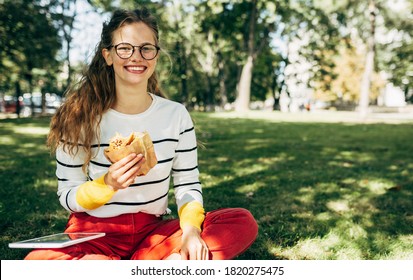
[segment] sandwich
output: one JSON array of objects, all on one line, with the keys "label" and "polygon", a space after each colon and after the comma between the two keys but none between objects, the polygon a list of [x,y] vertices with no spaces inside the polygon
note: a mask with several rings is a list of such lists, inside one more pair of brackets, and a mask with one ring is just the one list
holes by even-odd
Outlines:
[{"label": "sandwich", "polygon": [[140,172],[137,176],[142,176],[147,174],[157,163],[157,158],[154,149],[153,143],[148,133],[146,132],[132,132],[128,137],[124,137],[118,133],[112,138],[109,143],[109,147],[104,150],[104,154],[111,163],[115,163],[128,155],[134,153],[143,155],[145,159],[144,163],[141,167]]}]

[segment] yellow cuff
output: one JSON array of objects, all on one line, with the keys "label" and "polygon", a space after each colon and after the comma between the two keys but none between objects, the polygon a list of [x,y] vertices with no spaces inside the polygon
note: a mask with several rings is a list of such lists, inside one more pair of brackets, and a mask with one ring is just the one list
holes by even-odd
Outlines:
[{"label": "yellow cuff", "polygon": [[205,218],[205,212],[203,207],[201,203],[197,201],[192,201],[185,204],[179,209],[178,213],[180,220],[180,226],[182,230],[186,225],[191,225],[201,230],[201,226]]},{"label": "yellow cuff", "polygon": [[104,175],[99,178],[92,181],[87,182],[81,185],[80,186],[76,194],[76,200],[79,205],[86,209],[91,210],[95,209],[103,205],[111,199],[115,192],[114,190],[106,185],[104,181]]}]

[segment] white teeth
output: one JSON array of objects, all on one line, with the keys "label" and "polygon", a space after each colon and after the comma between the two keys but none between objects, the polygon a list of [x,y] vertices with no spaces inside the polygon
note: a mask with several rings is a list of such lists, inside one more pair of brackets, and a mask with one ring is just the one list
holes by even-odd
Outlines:
[{"label": "white teeth", "polygon": [[142,66],[131,66],[127,68],[133,71],[141,71],[145,70],[146,67]]}]

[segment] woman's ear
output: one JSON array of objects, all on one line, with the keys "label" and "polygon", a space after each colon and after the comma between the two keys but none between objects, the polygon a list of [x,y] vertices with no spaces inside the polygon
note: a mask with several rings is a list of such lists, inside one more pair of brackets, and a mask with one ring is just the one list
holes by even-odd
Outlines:
[{"label": "woman's ear", "polygon": [[103,50],[102,48],[102,56],[103,56],[105,60],[107,65],[110,66],[113,64],[112,56],[110,51],[108,49],[104,48]]}]

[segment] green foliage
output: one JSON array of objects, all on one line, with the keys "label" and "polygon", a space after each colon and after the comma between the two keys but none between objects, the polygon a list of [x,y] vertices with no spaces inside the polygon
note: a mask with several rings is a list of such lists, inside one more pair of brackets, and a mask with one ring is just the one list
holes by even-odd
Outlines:
[{"label": "green foliage", "polygon": [[[23,0],[16,1],[6,1],[0,7],[0,13],[6,16],[0,18],[0,33],[2,45],[2,49],[0,52],[0,70],[2,74],[0,80],[0,91],[9,91],[14,88],[14,82],[24,80],[28,81],[22,86],[25,91],[32,89],[32,82],[34,77],[36,81],[41,77],[47,79],[56,75],[57,62],[56,57],[58,51],[61,47],[56,28],[54,27],[48,7],[41,3],[43,1]],[[43,73],[39,69],[48,74],[36,75],[36,73]]]},{"label": "green foliage", "polygon": [[[264,100],[270,96],[278,97],[281,91],[290,93],[285,79],[297,77],[298,82],[304,82],[315,92],[325,94],[324,99],[339,100],[343,93],[337,92],[332,84],[333,80],[343,80],[337,73],[337,60],[342,64],[351,64],[338,58],[343,47],[356,48],[360,58],[364,59],[366,42],[370,35],[368,1],[347,0],[343,1],[325,0],[298,1],[270,0],[257,1],[257,12],[254,33],[250,40],[250,21],[253,1],[243,0],[188,0],[182,1],[126,0],[118,1],[96,0],[68,0],[50,1],[28,0],[6,0],[0,7],[0,13],[6,16],[0,18],[0,37],[2,44],[0,51],[0,92],[14,95],[17,81],[21,84],[22,91],[36,90],[39,80],[43,80],[50,90],[63,92],[72,75],[70,71],[67,81],[61,79],[63,69],[73,70],[74,76],[80,73],[81,67],[63,62],[68,56],[72,34],[70,29],[77,13],[71,9],[77,1],[87,1],[101,14],[120,7],[130,9],[147,6],[159,20],[162,47],[169,55],[163,53],[158,67],[163,88],[168,96],[189,106],[205,110],[233,102],[236,98],[242,70],[250,51],[254,54],[251,89],[251,100]],[[397,5],[389,0],[374,0],[377,8],[375,58],[376,73],[383,71],[387,74],[389,81],[402,88],[408,96],[412,89],[411,63],[412,51],[412,18],[411,13],[413,2],[409,0],[396,1]],[[299,71],[295,70],[287,75],[285,71],[291,65],[298,62],[306,67],[309,80],[299,78]],[[354,103],[360,94],[354,91],[343,94],[351,95]],[[298,45],[298,53],[292,53],[290,48]],[[253,46],[252,51],[248,49],[249,42]],[[350,85],[353,78],[344,82]]]}]

